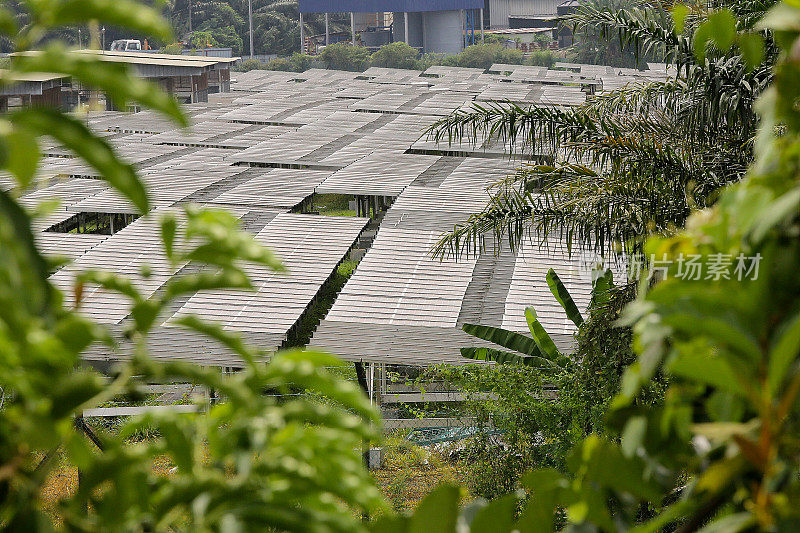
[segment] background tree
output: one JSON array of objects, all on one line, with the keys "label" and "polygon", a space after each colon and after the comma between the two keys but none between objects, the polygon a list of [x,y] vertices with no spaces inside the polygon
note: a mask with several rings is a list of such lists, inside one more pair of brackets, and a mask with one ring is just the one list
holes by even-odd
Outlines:
[{"label": "background tree", "polygon": [[[517,173],[491,189],[492,198],[484,211],[472,216],[439,242],[436,253],[467,253],[482,248],[486,235],[514,246],[529,235],[558,232],[570,243],[610,251],[640,252],[646,235],[680,229],[693,209],[712,205],[721,187],[739,180],[750,162],[757,118],[752,104],[770,82],[776,53],[768,39],[765,47],[743,42],[741,47],[705,51],[703,41],[694,46],[698,16],[689,17],[676,34],[666,23],[660,6],[643,7],[636,11],[605,12],[586,4],[570,19],[579,27],[590,26],[607,41],[615,40],[644,54],[663,49],[664,58],[674,63],[680,74],[676,80],[627,87],[598,96],[572,109],[504,104],[477,105],[444,118],[429,129],[430,136],[442,142],[477,142],[486,138],[505,143],[517,143],[532,162],[522,166]],[[749,30],[766,4],[743,2],[736,9],[739,30]],[[761,64],[753,70],[746,69],[743,57],[754,59]]]},{"label": "background tree", "polygon": [[[567,15],[560,23],[573,31],[574,43],[568,50],[568,60],[572,62],[633,68],[645,68],[647,61],[663,61],[664,50],[661,46],[644,53],[635,47],[629,46],[621,39],[608,39],[603,27],[593,24],[580,14],[574,19]],[[660,26],[668,26],[670,22],[667,12],[662,9],[653,9],[654,4],[635,0],[585,0],[582,4],[579,13],[594,12],[617,13],[622,11],[634,17],[645,19],[649,17],[657,17]]]}]

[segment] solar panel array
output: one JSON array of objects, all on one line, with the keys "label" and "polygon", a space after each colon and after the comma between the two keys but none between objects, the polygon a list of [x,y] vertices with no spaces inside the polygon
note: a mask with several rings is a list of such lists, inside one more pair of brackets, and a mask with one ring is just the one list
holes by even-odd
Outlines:
[{"label": "solar panel array", "polygon": [[[144,296],[158,294],[173,276],[196,271],[196,265],[169,264],[160,245],[157,216],[192,203],[231,210],[258,240],[277,252],[289,269],[288,275],[251,267],[256,292],[222,291],[189,295],[170,307],[149,343],[156,357],[232,367],[238,363],[218,345],[175,327],[171,320],[191,313],[215,320],[271,351],[282,345],[339,264],[358,243],[363,258],[311,341],[347,359],[415,364],[462,361],[458,348],[478,343],[459,329],[465,323],[482,323],[525,332],[524,308],[532,304],[559,344],[568,347],[574,328],[548,291],[543,275],[554,267],[583,307],[588,301],[590,286],[578,258],[570,256],[556,238],[526,243],[518,253],[491,249],[469,257],[432,258],[430,251],[444,232],[484,208],[489,197],[487,187],[511,175],[522,162],[506,157],[512,147],[480,138],[454,145],[429,139],[423,132],[442,117],[476,103],[512,101],[524,105],[572,106],[582,103],[592,91],[664,79],[675,74],[665,65],[651,65],[648,71],[560,63],[557,69],[515,65],[495,65],[489,70],[434,66],[424,72],[374,67],[362,73],[315,69],[300,73],[260,71],[233,74],[232,91],[209,96],[210,102],[184,106],[192,126],[183,130],[152,111],[129,113],[106,111],[89,115],[86,122],[137,169],[149,192],[154,211],[111,235],[56,233],[52,226],[86,214],[134,215],[136,209],[73,154],[47,141],[34,188],[14,192],[30,209],[45,201],[58,200],[61,204],[35,220],[36,241],[46,254],[64,256],[73,261],[52,274],[52,282],[72,298],[75,274],[88,269],[107,270],[130,277]],[[381,198],[380,205],[392,200],[392,208],[373,219],[297,213],[314,193]],[[127,299],[98,287],[84,289],[80,311],[119,332],[129,319]],[[121,353],[95,347],[88,358],[107,359],[126,355],[124,341]],[[0,175],[1,189],[14,190],[14,180]]]}]

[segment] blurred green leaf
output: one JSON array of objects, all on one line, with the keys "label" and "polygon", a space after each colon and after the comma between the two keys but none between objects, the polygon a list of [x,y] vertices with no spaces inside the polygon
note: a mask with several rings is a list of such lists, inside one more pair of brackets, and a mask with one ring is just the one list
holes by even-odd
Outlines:
[{"label": "blurred green leaf", "polygon": [[692,47],[695,58],[698,62],[703,62],[706,55],[706,49],[708,42],[713,38],[711,34],[712,30],[710,22],[707,19],[696,28],[692,37]]},{"label": "blurred green leaf", "polygon": [[16,19],[13,13],[8,9],[4,7],[0,7],[0,33],[6,36],[11,37],[15,36],[18,31],[18,27]]},{"label": "blurred green leaf", "polygon": [[205,272],[197,274],[187,275],[171,279],[166,283],[163,297],[166,302],[184,294],[193,293],[200,291],[222,289],[248,289],[253,287],[249,279],[242,271],[229,269],[224,269],[218,272]]},{"label": "blurred green leaf", "polygon": [[97,137],[82,123],[76,119],[54,110],[45,108],[37,108],[14,112],[11,116],[11,120],[38,134],[51,136],[82,158],[90,165],[100,172],[102,177],[127,198],[144,214],[149,210],[149,203],[146,192],[132,165],[124,163],[118,159],[110,145],[104,140]]},{"label": "blurred green leaf", "polygon": [[674,374],[696,382],[702,383],[744,396],[746,392],[733,369],[721,356],[711,357],[699,354],[683,354],[668,364],[668,370]]},{"label": "blurred green leaf", "polygon": [[729,9],[722,9],[711,13],[708,17],[710,36],[717,47],[721,50],[726,51],[730,49],[733,44],[736,37],[736,30],[737,20],[734,14]]},{"label": "blurred green leaf", "polygon": [[527,473],[523,479],[523,484],[531,494],[523,510],[517,525],[521,533],[551,533],[553,529],[554,518],[559,501],[559,493],[568,487],[568,482],[561,473],[553,469],[539,469]]},{"label": "blurred green leaf", "polygon": [[684,32],[685,26],[685,19],[689,12],[689,8],[685,4],[675,3],[672,8],[671,13],[675,30],[676,33],[681,34]]},{"label": "blurred green leaf", "polygon": [[460,492],[459,487],[443,485],[431,492],[419,505],[410,521],[408,533],[456,533]]},{"label": "blurred green leaf", "polygon": [[174,264],[174,245],[178,229],[178,223],[175,215],[171,213],[168,213],[162,216],[160,224],[161,237],[164,245],[166,255],[170,261]]},{"label": "blurred green leaf", "polygon": [[756,519],[751,513],[743,512],[726,516],[714,521],[698,530],[698,533],[735,533],[746,530],[750,530],[752,526],[756,524]]},{"label": "blurred green leaf", "polygon": [[[28,216],[20,206],[4,192],[0,189],[0,244],[0,280],[5,284],[4,291],[10,294],[0,294],[5,297],[3,303],[7,306],[19,306],[23,310],[34,315],[45,316],[51,312],[50,306],[53,302],[52,289],[47,281],[49,275],[47,262],[40,254],[36,247]],[[10,313],[15,309],[9,308],[0,309],[0,314],[6,322],[18,327]]]},{"label": "blurred green leaf", "polygon": [[749,70],[753,70],[761,64],[764,59],[765,52],[764,41],[761,35],[753,33],[747,33],[739,36],[738,43],[743,58]]},{"label": "blurred green leaf", "polygon": [[768,375],[767,380],[770,394],[774,396],[778,393],[785,379],[787,372],[792,364],[797,361],[800,351],[800,312],[788,321],[782,329],[779,337],[773,344],[768,357]]},{"label": "blurred green leaf", "polygon": [[517,495],[513,493],[495,499],[478,512],[470,524],[470,533],[509,533],[515,529],[514,524],[514,518],[519,499]]},{"label": "blurred green leaf", "polygon": [[26,188],[31,184],[36,172],[41,155],[36,136],[23,129],[16,128],[2,136],[6,152],[5,168],[15,176],[22,187]]}]

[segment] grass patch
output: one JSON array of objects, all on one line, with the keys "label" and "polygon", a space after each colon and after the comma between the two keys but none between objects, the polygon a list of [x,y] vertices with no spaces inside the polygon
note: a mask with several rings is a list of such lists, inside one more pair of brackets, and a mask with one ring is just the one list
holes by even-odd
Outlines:
[{"label": "grass patch", "polygon": [[331,279],[323,285],[316,299],[302,316],[296,328],[291,332],[287,341],[287,348],[307,346],[313,333],[320,322],[331,308],[335,299],[357,266],[358,262],[353,260],[345,260],[338,266]]},{"label": "grass patch", "polygon": [[356,217],[356,210],[350,209],[349,202],[354,199],[351,195],[339,194],[318,194],[314,196],[312,204],[312,210],[322,215],[335,216],[345,216]]}]

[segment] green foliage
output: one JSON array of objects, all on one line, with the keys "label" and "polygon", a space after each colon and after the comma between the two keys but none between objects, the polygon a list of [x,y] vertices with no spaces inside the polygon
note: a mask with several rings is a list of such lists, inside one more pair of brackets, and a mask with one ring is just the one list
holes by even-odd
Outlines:
[{"label": "green foliage", "polygon": [[[184,316],[170,324],[220,343],[241,362],[242,370],[228,377],[215,370],[184,363],[157,364],[147,356],[147,337],[171,302],[185,295],[207,290],[252,288],[244,270],[254,263],[279,271],[282,265],[249,234],[239,231],[237,218],[225,212],[188,206],[159,216],[165,259],[175,267],[192,262],[202,267],[199,274],[172,278],[151,297],[139,290],[148,273],[127,277],[92,270],[78,274],[68,299],[47,281],[53,265],[38,252],[29,215],[10,193],[0,191],[0,382],[4,401],[0,416],[0,526],[17,532],[61,529],[87,531],[215,530],[352,531],[363,530],[358,515],[382,508],[383,502],[362,465],[361,444],[378,438],[379,416],[357,386],[324,369],[341,364],[330,356],[314,352],[267,353],[246,344],[241,337],[195,316]],[[80,156],[145,216],[151,217],[147,193],[132,167],[120,161],[109,144],[92,133],[82,122],[51,108],[21,109],[0,117],[0,167],[16,178],[18,192],[30,188],[39,158],[39,139],[46,136]],[[5,81],[14,79],[14,74],[39,69],[71,77],[85,87],[105,92],[118,106],[133,101],[185,126],[187,119],[174,101],[118,64],[97,61],[92,55],[70,53],[55,44],[38,53],[16,58]],[[0,27],[21,51],[41,44],[37,39],[66,24],[126,23],[169,40],[164,23],[150,8],[126,1],[89,1],[33,0],[24,3],[32,23],[19,32],[10,25]],[[154,411],[129,419],[114,433],[101,433],[99,450],[74,427],[84,410],[117,399],[141,399],[143,383],[191,383],[217,392],[223,400],[213,406],[199,405],[197,413]],[[131,307],[124,334],[134,347],[131,359],[121,360],[108,380],[81,364],[81,352],[94,343],[114,344],[110,331],[78,314],[86,287],[99,287],[127,298]],[[43,513],[42,486],[55,469],[58,449],[81,474],[78,489],[59,500],[50,514]],[[167,477],[155,474],[151,465],[156,458],[175,466]],[[314,393],[295,397],[299,389]]]},{"label": "green foliage", "polygon": [[[520,531],[549,530],[549,521],[563,508],[567,531],[792,531],[800,516],[800,461],[798,457],[800,426],[800,284],[796,274],[800,267],[800,113],[796,105],[800,94],[800,7],[785,2],[775,8],[756,28],[773,30],[781,53],[775,68],[774,84],[763,94],[758,105],[763,118],[756,141],[756,158],[743,181],[726,189],[714,207],[691,215],[686,230],[672,236],[650,237],[646,250],[673,258],[681,254],[697,254],[708,264],[721,255],[760,258],[757,276],[683,279],[673,275],[642,292],[626,311],[625,322],[634,325],[638,358],[626,371],[606,423],[621,441],[591,435],[577,445],[567,462],[567,475],[553,470],[535,471],[524,479],[530,496],[516,525]],[[671,379],[663,406],[647,406],[633,401],[660,370]],[[721,48],[730,41],[731,18],[725,16],[709,26],[707,38]],[[736,23],[749,22],[738,16]]]},{"label": "green foliage", "polygon": [[659,45],[644,48],[626,39],[627,34],[611,32],[607,26],[594,15],[602,13],[606,17],[611,18],[622,12],[639,26],[663,27],[667,24],[669,15],[657,3],[647,7],[636,0],[583,0],[576,14],[568,15],[562,20],[562,24],[573,31],[574,43],[568,50],[568,59],[573,62],[633,68],[644,68],[646,61],[660,61],[665,52],[664,45]]},{"label": "green foliage", "polygon": [[293,72],[302,72],[311,68],[314,60],[312,56],[297,53],[287,58],[275,58],[265,62],[255,59],[246,59],[239,62],[234,68],[236,71],[245,72],[252,70],[269,70]]},{"label": "green foliage", "polygon": [[[325,68],[355,71],[362,71],[371,66],[417,70],[423,71],[434,65],[445,65],[478,68],[487,68],[495,63],[520,64],[536,65],[550,67],[555,63],[555,56],[548,50],[532,52],[527,59],[519,51],[495,44],[479,44],[471,46],[458,54],[452,55],[430,53],[421,55],[417,50],[400,41],[382,46],[370,56],[364,48],[351,46],[345,42],[328,46],[318,57]],[[295,53],[291,57],[274,59],[268,62],[264,68],[271,70],[302,72],[314,66],[315,57]],[[256,64],[245,60],[239,65],[238,70],[253,70]]]},{"label": "green foliage", "polygon": [[467,47],[457,55],[447,57],[444,63],[448,65],[464,67],[488,69],[493,63],[516,64],[524,64],[524,55],[518,50],[514,49],[510,49],[498,44],[475,44]]},{"label": "green foliage", "polygon": [[209,32],[217,46],[222,47],[231,48],[234,55],[244,54],[244,46],[242,38],[237,34],[235,28],[232,26],[228,26],[224,27],[210,29]]},{"label": "green foliage", "polygon": [[267,63],[256,59],[243,59],[236,64],[233,69],[238,72],[248,72],[252,70],[283,70],[279,68],[269,69],[267,67]]},{"label": "green foliage", "polygon": [[552,51],[546,50],[537,50],[529,53],[525,63],[532,66],[543,66],[548,68],[552,68],[556,61],[556,59]]},{"label": "green foliage", "polygon": [[319,56],[326,68],[340,70],[345,70],[359,72],[365,70],[369,63],[370,55],[366,48],[345,43],[336,43],[325,47]]},{"label": "green foliage", "polygon": [[180,43],[170,43],[162,48],[159,52],[166,54],[170,54],[177,55],[181,54],[184,46]]},{"label": "green foliage", "polygon": [[[479,437],[470,442],[465,463],[470,470],[469,485],[472,493],[491,498],[517,490],[524,472],[535,467],[551,467],[565,472],[570,449],[591,432],[604,432],[604,418],[613,397],[618,392],[625,367],[636,360],[631,347],[632,336],[630,328],[615,325],[623,307],[634,296],[631,286],[612,288],[611,273],[597,278],[587,320],[579,322],[576,353],[561,357],[562,366],[545,368],[527,363],[530,358],[509,353],[515,357],[494,357],[490,359],[503,364],[493,367],[438,368],[433,375],[455,384],[467,393],[466,408],[483,423],[500,430],[506,447],[500,447],[489,438]],[[465,331],[523,353],[539,349],[534,340],[515,333],[490,328],[486,329],[469,326]],[[663,397],[663,381],[660,377],[637,396],[636,401],[642,404],[658,404]],[[547,277],[554,295],[563,300],[567,309],[575,304],[552,270]]]},{"label": "green foliage", "polygon": [[[572,360],[560,353],[553,340],[540,323],[533,308],[528,308],[524,311],[532,339],[515,332],[493,327],[468,324],[463,324],[463,330],[470,335],[492,342],[523,355],[486,348],[462,348],[461,353],[466,358],[503,363],[518,363],[539,368],[544,371],[551,370],[563,371],[572,368]],[[585,323],[572,297],[554,270],[550,269],[546,277],[550,291],[576,326],[580,328]],[[613,276],[609,269],[597,277],[593,285],[590,307],[598,307],[598,303],[607,303],[613,288]]]},{"label": "green foliage", "polygon": [[414,48],[403,42],[398,42],[382,46],[371,55],[370,62],[371,66],[404,69],[415,69],[418,65],[418,60],[419,52]]},{"label": "green foliage", "polygon": [[211,32],[205,31],[194,31],[189,38],[189,47],[194,49],[201,48],[199,49],[205,48],[218,47],[219,45]]}]

